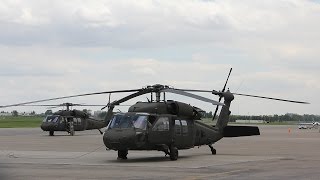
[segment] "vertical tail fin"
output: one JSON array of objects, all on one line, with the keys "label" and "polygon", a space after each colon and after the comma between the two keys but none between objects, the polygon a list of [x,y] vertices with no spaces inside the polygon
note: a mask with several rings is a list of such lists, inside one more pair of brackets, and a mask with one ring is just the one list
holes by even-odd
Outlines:
[{"label": "vertical tail fin", "polygon": [[223,106],[218,119],[216,126],[218,130],[223,136],[224,137],[236,137],[247,136],[260,135],[260,132],[258,127],[250,126],[227,126],[227,125],[229,121],[229,117],[231,113],[231,111],[229,110],[231,102],[234,98],[233,94],[228,90],[227,92],[221,94],[224,98],[224,103],[225,105]]},{"label": "vertical tail fin", "polygon": [[224,104],[225,104],[222,108],[217,122],[216,125],[216,126],[221,133],[223,133],[223,130],[227,125],[229,121],[229,117],[231,113],[231,111],[229,110],[231,103],[231,102],[234,98],[233,94],[228,90],[220,95],[224,97]]}]

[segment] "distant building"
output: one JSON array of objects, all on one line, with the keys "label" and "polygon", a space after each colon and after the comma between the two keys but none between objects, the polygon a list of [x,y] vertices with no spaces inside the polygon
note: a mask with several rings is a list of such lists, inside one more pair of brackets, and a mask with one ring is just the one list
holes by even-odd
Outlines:
[{"label": "distant building", "polygon": [[239,123],[243,123],[248,124],[252,123],[257,124],[262,124],[267,122],[263,120],[237,120],[234,122]]},{"label": "distant building", "polygon": [[19,112],[18,115],[21,116],[32,116],[32,112]]},{"label": "distant building", "polygon": [[6,112],[2,112],[1,111],[0,116],[12,116],[12,113]]}]

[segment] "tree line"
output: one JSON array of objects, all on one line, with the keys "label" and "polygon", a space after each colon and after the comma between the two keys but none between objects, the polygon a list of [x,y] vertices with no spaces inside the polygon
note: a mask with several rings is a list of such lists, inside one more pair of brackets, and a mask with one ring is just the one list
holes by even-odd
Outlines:
[{"label": "tree line", "polygon": [[[283,115],[276,115],[278,114],[272,115],[230,115],[230,122],[234,122],[237,120],[263,120],[267,122],[278,122],[289,121],[293,121],[300,122],[298,121],[305,122],[312,122],[317,121],[315,122],[320,122],[320,115],[314,115],[306,114],[302,115],[291,113],[287,113]],[[53,113],[52,110],[47,110],[46,112],[41,114],[36,114],[34,110],[29,114],[31,115],[37,115],[44,116],[49,115]],[[211,110],[210,112],[203,112],[203,118],[212,118],[213,114]],[[107,111],[102,111],[98,114],[96,114],[97,118],[103,119],[106,115]],[[18,111],[15,110],[10,113],[14,116],[18,116]],[[91,115],[89,111],[86,109],[82,110],[90,115]],[[1,113],[9,113],[7,112],[1,111]],[[219,115],[217,115],[215,119],[217,119]]]},{"label": "tree line", "polygon": [[[314,115],[306,114],[302,115],[291,113],[287,113],[283,115],[276,115],[278,114],[272,115],[230,115],[230,122],[234,122],[237,120],[263,120],[267,122],[278,122],[289,121],[293,121],[300,122],[298,121],[305,122],[311,122],[315,121],[320,122],[320,116],[318,115]],[[209,112],[205,112],[203,115],[204,118],[211,118],[213,117],[213,113],[211,111]],[[217,115],[215,119],[217,119]]]}]

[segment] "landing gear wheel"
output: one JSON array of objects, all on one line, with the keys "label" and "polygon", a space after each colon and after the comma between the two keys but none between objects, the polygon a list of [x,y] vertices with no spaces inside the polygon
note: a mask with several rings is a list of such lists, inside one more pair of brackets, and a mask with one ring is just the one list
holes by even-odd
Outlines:
[{"label": "landing gear wheel", "polygon": [[54,136],[54,131],[49,131],[49,136]]},{"label": "landing gear wheel", "polygon": [[216,155],[216,149],[213,148],[212,145],[207,145],[210,147],[212,154],[212,155]]},{"label": "landing gear wheel", "polygon": [[173,161],[178,159],[178,149],[176,147],[172,146],[170,148],[170,159]]},{"label": "landing gear wheel", "polygon": [[212,153],[212,155],[216,155],[216,149],[213,148],[211,151]]},{"label": "landing gear wheel", "polygon": [[118,158],[116,159],[125,159],[123,160],[127,159],[128,150],[118,150]]}]

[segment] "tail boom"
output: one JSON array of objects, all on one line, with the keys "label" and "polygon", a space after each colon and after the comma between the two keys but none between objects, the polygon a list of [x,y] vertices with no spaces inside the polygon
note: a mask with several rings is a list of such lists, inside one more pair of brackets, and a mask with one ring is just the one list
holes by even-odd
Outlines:
[{"label": "tail boom", "polygon": [[226,126],[223,131],[223,137],[238,137],[247,136],[260,135],[260,132],[258,127],[254,126]]}]

